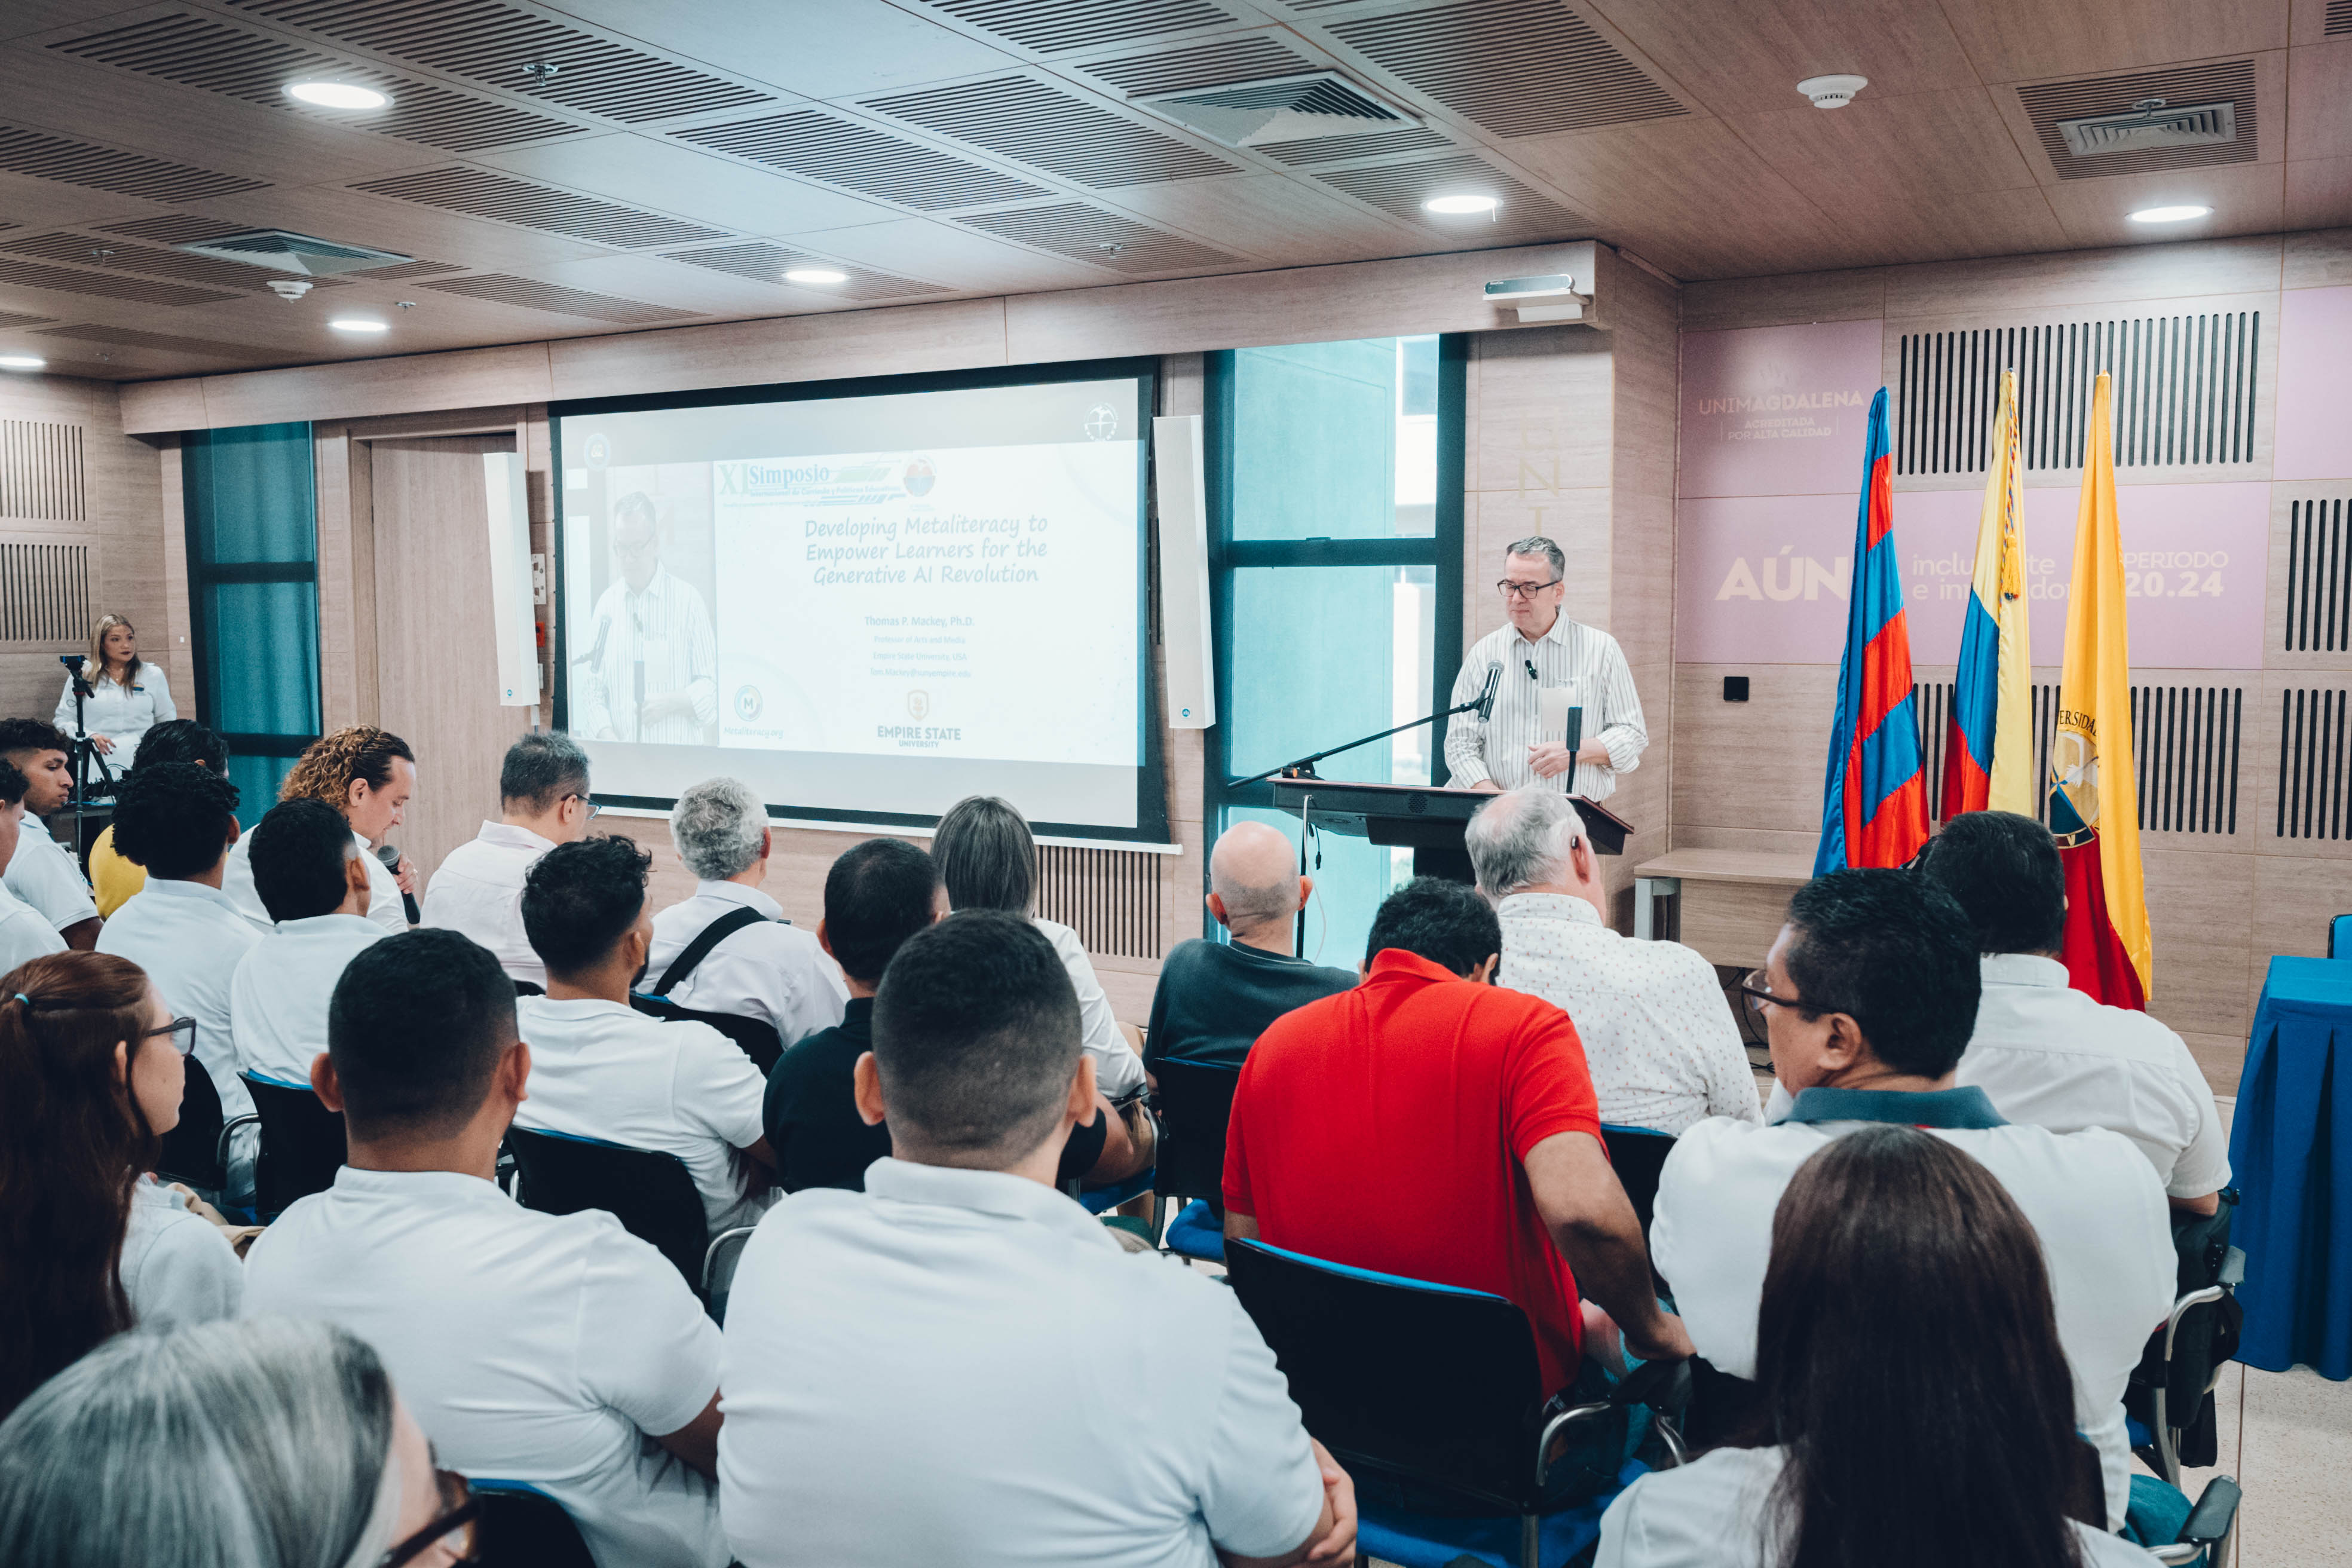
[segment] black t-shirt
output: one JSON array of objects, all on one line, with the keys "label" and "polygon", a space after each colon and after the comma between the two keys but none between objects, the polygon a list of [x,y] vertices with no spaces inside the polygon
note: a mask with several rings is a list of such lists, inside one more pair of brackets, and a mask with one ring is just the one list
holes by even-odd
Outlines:
[{"label": "black t-shirt", "polygon": [[847,1002],[842,1024],[808,1036],[784,1050],[770,1077],[763,1104],[763,1128],[777,1160],[778,1183],[789,1193],[817,1186],[862,1191],[865,1171],[873,1162],[892,1152],[887,1126],[866,1124],[854,1100],[854,1068],[858,1058],[870,1048],[873,999],[855,996]]},{"label": "black t-shirt", "polygon": [[1258,1035],[1274,1020],[1294,1009],[1354,986],[1358,977],[1352,973],[1237,943],[1227,944],[1195,939],[1180,943],[1164,960],[1151,1007],[1146,1047],[1147,1068],[1168,1057],[1240,1067]]}]

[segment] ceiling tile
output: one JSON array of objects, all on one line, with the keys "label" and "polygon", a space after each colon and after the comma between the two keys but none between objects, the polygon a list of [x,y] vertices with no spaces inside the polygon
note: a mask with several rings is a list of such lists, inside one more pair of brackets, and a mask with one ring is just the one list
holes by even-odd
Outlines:
[{"label": "ceiling tile", "polygon": [[[840,259],[895,270],[909,268],[919,257],[925,276],[964,291],[1011,293],[1099,285],[1106,280],[1103,272],[1093,265],[1042,252],[987,235],[946,218],[901,217],[893,221],[795,237],[790,243],[806,246]],[[1136,192],[1120,193],[1123,200],[1131,199]]]},{"label": "ceiling tile", "polygon": [[2295,48],[2290,52],[2286,156],[2291,160],[2352,157],[2352,37],[2317,47]]},{"label": "ceiling tile", "polygon": [[530,227],[617,247],[633,249],[721,238],[726,231],[698,226],[665,214],[634,208],[619,203],[461,165],[451,165],[354,184],[351,188],[398,200]]},{"label": "ceiling tile", "polygon": [[1088,101],[1028,77],[1012,76],[867,100],[864,106],[1100,190],[1160,180],[1195,178],[1234,172],[1234,164],[1167,134],[1123,118]]},{"label": "ceiling tile", "polygon": [[2291,162],[2285,165],[2284,222],[2290,228],[2316,228],[2352,225],[2352,157]]},{"label": "ceiling tile", "polygon": [[1456,248],[1456,245],[1415,244],[1371,210],[1334,192],[1303,189],[1291,177],[1249,175],[1141,186],[1104,194],[1103,201],[1146,220],[1213,243],[1262,264],[1295,265],[1392,254],[1413,248]]},{"label": "ceiling tile", "polygon": [[[953,288],[852,264],[763,241],[747,241],[729,245],[667,252],[666,259],[757,283],[772,291],[764,295],[769,303],[779,307],[805,294],[820,300],[858,302],[955,292]],[[837,283],[797,282],[787,279],[786,272],[796,269],[829,271],[841,275]]]},{"label": "ceiling tile", "polygon": [[686,308],[582,289],[508,274],[476,274],[421,281],[418,287],[442,293],[455,294],[520,309],[628,326],[644,326],[698,319],[703,313]]},{"label": "ceiling tile", "polygon": [[1730,117],[1738,135],[1782,177],[1830,211],[1857,202],[1909,202],[1940,194],[2032,186],[2037,181],[1986,89],[1874,99],[1866,94],[1844,109],[1824,111],[1803,103],[1769,113]]},{"label": "ceiling tile", "polygon": [[2105,71],[2283,47],[2287,42],[2288,0],[2231,0],[2225,4],[2204,4],[2192,0],[1940,0],[1940,9],[1960,39],[1979,76],[1990,84]]},{"label": "ceiling tile", "polygon": [[[2259,163],[2066,183],[2045,189],[2071,247],[2160,243],[2187,238],[2270,232],[2281,226],[2284,216],[2284,165]],[[2183,204],[2207,205],[2215,209],[2211,216],[2187,224],[2147,226],[2129,222],[2127,213],[2144,207]]]},{"label": "ceiling tile", "polygon": [[1049,56],[1108,44],[1231,25],[1236,18],[1211,0],[1123,0],[1118,4],[1072,4],[1070,0],[917,0],[935,11],[1027,49]]},{"label": "ceiling tile", "polygon": [[1516,138],[1679,116],[1689,112],[1668,89],[1582,17],[1554,0],[1459,0],[1456,4],[1325,23],[1331,37],[1434,101],[1497,136]]},{"label": "ceiling tile", "polygon": [[776,115],[670,132],[674,138],[925,212],[1028,199],[1051,194],[1048,188],[822,110],[796,110]]},{"label": "ceiling tile", "polygon": [[1871,84],[1855,106],[1904,95],[1977,88],[1979,82],[1964,49],[1937,7],[1908,0],[1850,0],[1826,5],[1816,0],[1595,0],[1591,8],[1619,29],[1705,110],[1722,115],[1773,111],[1807,103],[1796,91],[1796,82],[1816,75],[1851,73],[1866,76]]},{"label": "ceiling tile", "polygon": [[706,63],[725,62],[727,73],[774,85],[815,99],[845,99],[1001,68],[1013,57],[993,47],[882,0],[832,0],[798,4],[679,4],[673,0],[563,0],[546,8]]},{"label": "ceiling tile", "polygon": [[1213,247],[1081,202],[1070,202],[961,216],[955,221],[991,234],[1119,273],[1138,275],[1216,267],[1241,259]]},{"label": "ceiling tile", "polygon": [[628,132],[579,142],[513,149],[479,157],[477,162],[740,233],[751,227],[775,234],[842,226],[895,216],[890,209],[824,186],[760,169],[653,134]]}]

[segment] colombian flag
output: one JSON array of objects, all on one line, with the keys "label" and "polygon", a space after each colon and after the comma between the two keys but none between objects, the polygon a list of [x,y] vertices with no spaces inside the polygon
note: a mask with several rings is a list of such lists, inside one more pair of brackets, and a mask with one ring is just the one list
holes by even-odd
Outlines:
[{"label": "colombian flag", "polygon": [[2049,821],[2065,867],[2068,903],[2063,954],[2074,987],[2108,1005],[2143,1009],[2152,986],[2152,944],[2145,901],[2137,824],[2124,589],[2111,432],[2111,376],[2103,371],[2095,381],[2087,437],[2058,710],[2050,762]]},{"label": "colombian flag", "polygon": [[1946,821],[1964,812],[1991,809],[2034,816],[2030,653],[2021,524],[2022,489],[2015,370],[2005,370],[2001,376],[1988,480],[1981,511],[1972,589],[1965,620],[1944,767],[1942,814]]},{"label": "colombian flag", "polygon": [[1846,868],[1899,868],[1917,853],[1929,837],[1923,765],[1911,690],[1912,675],[1899,562],[1892,531],[1891,459],[1885,390],[1882,386],[1871,405],[1844,650],[1827,767],[1822,822],[1814,875]]}]

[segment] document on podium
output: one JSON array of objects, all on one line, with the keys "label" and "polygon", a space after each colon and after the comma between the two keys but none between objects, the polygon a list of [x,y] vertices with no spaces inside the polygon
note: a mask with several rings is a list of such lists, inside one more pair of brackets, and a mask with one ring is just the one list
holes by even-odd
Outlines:
[{"label": "document on podium", "polygon": [[1538,737],[1543,742],[1566,744],[1569,715],[1577,705],[1575,682],[1539,689],[1538,727]]}]

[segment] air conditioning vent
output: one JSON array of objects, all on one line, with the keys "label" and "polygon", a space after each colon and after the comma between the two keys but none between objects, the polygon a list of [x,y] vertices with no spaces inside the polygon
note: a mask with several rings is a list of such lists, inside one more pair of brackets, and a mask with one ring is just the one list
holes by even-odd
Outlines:
[{"label": "air conditioning vent", "polygon": [[405,255],[346,243],[327,241],[282,229],[244,230],[221,237],[182,242],[173,248],[299,276],[320,277],[401,264],[415,259]]},{"label": "air conditioning vent", "polygon": [[2236,105],[2228,101],[2178,108],[2164,106],[2160,100],[2151,100],[2149,106],[2131,112],[2059,121],[2056,125],[2069,150],[2078,157],[2227,143],[2236,141]]},{"label": "air conditioning vent", "polygon": [[1135,101],[1226,146],[1247,146],[1320,136],[1420,128],[1422,120],[1378,98],[1334,71],[1317,71],[1286,77],[1144,97]]}]

